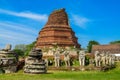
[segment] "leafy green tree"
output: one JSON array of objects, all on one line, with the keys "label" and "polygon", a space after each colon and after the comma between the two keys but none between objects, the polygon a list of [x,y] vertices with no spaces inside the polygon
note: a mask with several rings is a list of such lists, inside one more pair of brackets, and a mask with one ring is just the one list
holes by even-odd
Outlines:
[{"label": "leafy green tree", "polygon": [[23,57],[28,55],[30,51],[34,46],[36,42],[35,40],[33,43],[32,41],[32,43],[27,45],[23,44],[19,44],[15,46],[14,50],[18,55]]},{"label": "leafy green tree", "polygon": [[24,54],[24,51],[23,51],[19,49],[15,49],[13,50],[18,56],[22,56],[23,58]]},{"label": "leafy green tree", "polygon": [[26,51],[26,45],[24,44],[17,44],[16,46],[15,44],[15,49],[20,50],[24,52]]},{"label": "leafy green tree", "polygon": [[92,47],[92,45],[99,45],[99,42],[92,40],[90,41],[89,42],[87,48],[87,49],[90,54]]},{"label": "leafy green tree", "polygon": [[31,50],[35,45],[36,41],[35,41],[30,44],[26,45],[26,47],[25,56],[27,56]]},{"label": "leafy green tree", "polygon": [[111,44],[120,44],[120,40],[116,41],[113,41],[109,43]]},{"label": "leafy green tree", "polygon": [[23,57],[26,50],[26,45],[24,44],[18,44],[16,45],[15,46],[14,51],[16,52],[19,57]]}]

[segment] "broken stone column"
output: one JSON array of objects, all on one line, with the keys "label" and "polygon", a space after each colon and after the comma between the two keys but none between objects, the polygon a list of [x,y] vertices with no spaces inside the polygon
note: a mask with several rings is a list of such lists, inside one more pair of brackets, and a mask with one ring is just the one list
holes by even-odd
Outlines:
[{"label": "broken stone column", "polygon": [[47,72],[46,68],[46,64],[44,60],[42,58],[42,51],[39,49],[35,49],[35,48],[31,50],[28,57],[25,59],[25,63],[24,72],[27,73],[31,73],[35,74],[46,73]]},{"label": "broken stone column", "polygon": [[10,44],[5,46],[7,47],[1,50],[0,51],[0,72],[3,73],[13,73],[17,71],[17,60],[18,62],[17,57],[15,52],[11,50],[11,45]]}]

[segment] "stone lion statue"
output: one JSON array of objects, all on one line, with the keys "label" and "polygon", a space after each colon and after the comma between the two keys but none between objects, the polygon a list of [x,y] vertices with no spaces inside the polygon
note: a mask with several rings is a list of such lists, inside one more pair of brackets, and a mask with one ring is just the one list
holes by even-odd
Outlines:
[{"label": "stone lion statue", "polygon": [[70,66],[70,59],[69,52],[70,51],[66,50],[64,52],[64,59],[66,66],[66,67]]},{"label": "stone lion statue", "polygon": [[79,62],[80,66],[85,66],[85,52],[86,51],[82,50],[80,51],[79,52]]},{"label": "stone lion statue", "polygon": [[95,65],[98,67],[102,66],[101,65],[101,59],[100,52],[99,51],[95,51]]}]

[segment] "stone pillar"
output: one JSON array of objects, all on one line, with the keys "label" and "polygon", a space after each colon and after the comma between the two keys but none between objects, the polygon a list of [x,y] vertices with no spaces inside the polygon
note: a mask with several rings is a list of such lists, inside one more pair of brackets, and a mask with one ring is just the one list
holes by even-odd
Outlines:
[{"label": "stone pillar", "polygon": [[11,49],[12,46],[9,44],[7,45],[6,46],[4,49],[0,50],[0,67],[2,71],[3,69],[3,72],[8,73],[13,73],[17,71],[17,61],[18,63],[16,53],[12,50]]}]

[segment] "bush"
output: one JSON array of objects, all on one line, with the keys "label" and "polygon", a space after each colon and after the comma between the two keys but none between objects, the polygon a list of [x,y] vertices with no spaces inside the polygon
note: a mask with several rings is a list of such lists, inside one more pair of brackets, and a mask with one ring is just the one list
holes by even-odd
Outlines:
[{"label": "bush", "polygon": [[89,60],[90,58],[86,56],[85,57],[85,65],[89,65]]}]

